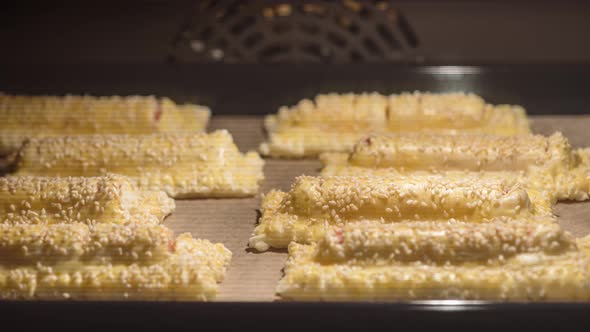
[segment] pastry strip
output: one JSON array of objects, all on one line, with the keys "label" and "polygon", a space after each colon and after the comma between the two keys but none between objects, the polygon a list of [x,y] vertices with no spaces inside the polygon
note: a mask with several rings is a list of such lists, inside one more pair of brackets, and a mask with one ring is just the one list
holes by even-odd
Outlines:
[{"label": "pastry strip", "polygon": [[552,256],[577,249],[575,238],[569,233],[563,230],[554,219],[549,218],[535,223],[524,220],[498,221],[480,224],[464,222],[445,223],[435,222],[412,222],[389,224],[378,224],[365,222],[348,224],[331,228],[318,243],[315,260],[324,264],[353,262],[357,265],[385,265],[397,263],[419,262],[431,264],[459,264],[472,262],[491,265],[501,264],[505,260],[520,254],[541,252]]},{"label": "pastry strip", "polygon": [[249,246],[265,252],[269,247],[284,248],[292,241],[300,243],[308,243],[319,240],[330,226],[368,220],[375,223],[389,223],[409,221],[423,221],[427,220],[440,222],[461,221],[480,223],[500,218],[515,219],[520,218],[533,220],[540,216],[548,216],[551,212],[544,206],[537,207],[530,200],[526,191],[518,185],[507,185],[501,182],[462,180],[457,181],[443,178],[419,177],[400,177],[390,178],[368,177],[316,177],[302,176],[297,178],[289,192],[272,191],[265,196],[262,203],[260,222],[250,240]]},{"label": "pastry strip", "polygon": [[72,223],[77,222],[89,224],[106,222],[125,223],[130,221],[143,220],[149,222],[158,223],[174,210],[176,204],[164,192],[140,190],[125,177],[117,175],[108,174],[100,177],[62,177],[9,176],[0,178],[0,223],[50,224],[64,222]]},{"label": "pastry strip", "polygon": [[163,132],[169,132],[173,133],[202,131],[206,128],[210,115],[210,110],[206,107],[192,104],[178,105],[168,98],[157,98],[153,96],[101,97],[68,95],[63,97],[53,96],[37,96],[0,94],[0,154],[6,154],[15,151],[27,138],[41,136],[101,134],[147,134]]},{"label": "pastry strip", "polygon": [[568,140],[559,132],[548,137],[537,135],[526,135],[505,137],[488,135],[445,135],[429,134],[373,135],[361,140],[356,144],[350,154],[330,153],[323,154],[320,158],[325,165],[321,175],[376,176],[387,176],[436,174],[455,178],[468,177],[479,177],[489,179],[504,179],[511,182],[520,182],[531,190],[543,191],[554,200],[585,200],[589,198],[590,189],[590,164],[583,150],[572,150]]},{"label": "pastry strip", "polygon": [[[329,236],[339,239],[336,244],[319,243],[311,245],[291,244],[284,278],[278,283],[277,292],[283,299],[310,300],[414,300],[437,299],[506,300],[588,300],[590,296],[590,256],[587,249],[581,244],[576,244],[570,235],[558,231],[543,223],[528,223],[521,226],[504,225],[497,233],[488,229],[470,233],[460,225],[440,230],[449,235],[451,239],[434,236],[429,239],[416,234],[425,229],[418,226],[408,238],[399,243],[393,241],[401,238],[390,225],[374,226],[388,228],[383,235],[350,227],[340,231],[339,235],[330,235],[322,241],[333,241]],[[338,246],[354,246],[358,236],[365,236],[369,242],[363,250],[352,252],[339,250]],[[453,252],[470,254],[466,256],[458,256]],[[426,253],[427,259],[421,258],[420,253]],[[333,252],[325,252],[326,248],[333,248]],[[467,235],[463,240],[454,237]],[[347,233],[361,231],[361,235]],[[521,238],[523,230],[527,230],[525,236]],[[390,246],[386,244],[387,239],[392,241]],[[494,228],[499,225],[485,225]]]},{"label": "pastry strip", "polygon": [[23,175],[67,176],[98,176],[107,172],[125,175],[141,188],[164,191],[169,195],[176,198],[197,197],[232,197],[253,196],[258,190],[258,181],[263,179],[263,161],[256,152],[241,154],[230,135],[225,129],[208,134],[160,134],[136,136],[124,135],[97,135],[49,137],[29,140],[20,151],[16,167],[16,174]]},{"label": "pastry strip", "polygon": [[166,258],[154,264],[146,264],[135,262],[128,264],[115,263],[99,264],[75,264],[67,263],[48,266],[41,263],[35,265],[12,268],[7,268],[0,265],[0,299],[41,299],[118,300],[128,299],[139,300],[211,300],[218,292],[218,283],[222,281],[232,253],[220,244],[213,244],[206,240],[193,239],[187,232],[176,239],[175,251]]},{"label": "pastry strip", "polygon": [[165,226],[146,222],[131,222],[126,224],[108,223],[85,224],[81,223],[61,223],[45,225],[39,224],[0,224],[0,263],[5,266],[30,264],[34,265],[38,262],[46,265],[63,264],[124,263],[128,262],[151,263],[165,259],[174,248],[174,239],[172,231]]},{"label": "pastry strip", "polygon": [[262,154],[277,157],[312,157],[324,152],[349,152],[357,140],[370,133],[407,132],[432,132],[450,134],[468,133],[506,135],[528,134],[530,131],[526,113],[521,107],[505,105],[496,106],[487,104],[479,97],[473,94],[451,93],[441,94],[417,93],[385,96],[374,93],[352,94],[329,94],[316,96],[315,101],[303,100],[293,107],[281,107],[277,114],[269,115],[265,118],[265,127],[268,134],[268,141],[259,146]]}]

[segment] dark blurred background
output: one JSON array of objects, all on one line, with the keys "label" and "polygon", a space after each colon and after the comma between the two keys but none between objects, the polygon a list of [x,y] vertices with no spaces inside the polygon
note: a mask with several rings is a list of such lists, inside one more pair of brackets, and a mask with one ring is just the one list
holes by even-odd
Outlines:
[{"label": "dark blurred background", "polygon": [[147,94],[168,95],[179,101],[194,101],[210,104],[216,113],[258,114],[272,112],[279,106],[319,92],[374,91],[389,93],[410,90],[450,91],[463,90],[479,93],[493,103],[523,103],[531,113],[587,113],[586,92],[590,86],[587,79],[590,72],[590,1],[370,1],[350,0],[328,1],[280,1],[258,0],[245,1],[203,0],[199,1],[153,1],[47,2],[15,1],[3,4],[0,13],[0,90],[12,93],[34,93]]},{"label": "dark blurred background", "polygon": [[[3,3],[0,15],[2,50],[0,57],[2,63],[160,63],[171,61],[183,46],[175,44],[185,31],[207,25],[212,29],[225,30],[227,42],[233,37],[241,44],[240,37],[251,32],[255,27],[248,25],[238,26],[242,18],[255,16],[252,6],[264,16],[264,7],[276,9],[274,21],[297,15],[296,8],[282,10],[281,17],[281,5],[287,1],[163,1],[143,1],[57,2],[52,1],[42,2],[13,1]],[[402,16],[404,24],[416,38],[414,44],[408,42],[403,34],[398,38],[402,51],[398,58],[383,56],[383,60],[440,64],[539,63],[590,63],[590,45],[588,41],[590,29],[590,2],[584,1],[415,1],[342,1],[344,10],[336,11],[338,1],[291,1],[294,8],[307,4],[310,10],[296,19],[301,22],[301,17],[319,16],[320,10],[312,8],[328,4],[324,17],[329,25],[336,26],[333,21],[338,14],[344,19],[358,12],[360,18],[350,20],[360,22],[359,35],[374,35],[362,30],[380,17],[372,12],[389,5],[383,11],[393,11],[390,30],[395,30]],[[204,53],[217,49],[226,50],[233,46],[216,45],[219,40],[212,40],[213,45],[202,44]],[[348,42],[354,34],[341,29],[342,38]],[[241,11],[225,21],[223,14],[232,10]],[[196,61],[188,56],[176,57],[178,61]],[[362,6],[370,8],[368,16],[362,16]],[[311,34],[308,38],[326,38],[318,34]],[[286,32],[283,38],[290,38]],[[199,44],[194,44],[198,52]],[[222,34],[218,31],[210,34]]]}]

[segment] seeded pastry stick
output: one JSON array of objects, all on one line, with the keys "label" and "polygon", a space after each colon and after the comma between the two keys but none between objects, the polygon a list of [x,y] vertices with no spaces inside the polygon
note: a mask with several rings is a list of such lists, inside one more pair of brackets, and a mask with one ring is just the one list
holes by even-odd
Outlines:
[{"label": "seeded pastry stick", "polygon": [[292,243],[289,248],[291,256],[285,276],[278,285],[277,292],[285,299],[316,301],[321,300],[339,301],[362,300],[412,300],[443,299],[545,301],[588,301],[590,297],[590,261],[587,254],[576,252],[556,256],[523,254],[508,260],[505,264],[496,266],[474,265],[447,265],[403,264],[387,266],[363,267],[348,264],[324,265],[311,261],[314,247]]},{"label": "seeded pastry stick", "polygon": [[347,94],[341,94],[332,93],[317,95],[313,101],[308,99],[303,99],[296,105],[291,107],[282,106],[276,115],[269,115],[265,117],[265,129],[269,132],[275,132],[286,128],[297,127],[324,127],[328,129],[336,129],[344,131],[361,131],[372,130],[378,128],[384,128],[386,120],[387,97],[377,93]]},{"label": "seeded pastry stick", "polygon": [[203,133],[187,134],[159,134],[138,136],[122,135],[98,135],[49,137],[31,140],[24,145],[19,154],[16,167],[18,175],[72,176],[96,176],[107,172],[125,175],[140,188],[165,191],[169,195],[176,198],[197,197],[239,197],[255,195],[258,190],[258,181],[263,179],[263,161],[256,152],[242,154],[234,143],[231,135],[225,129],[208,134]]},{"label": "seeded pastry stick", "polygon": [[513,105],[489,105],[480,97],[474,94],[454,93],[425,93],[417,92],[407,93],[390,95],[388,99],[388,130],[392,132],[418,132],[422,131],[452,134],[464,133],[468,132],[482,134],[512,135],[529,134],[530,130],[526,113],[522,107]]},{"label": "seeded pastry stick", "polygon": [[192,132],[204,130],[210,117],[210,111],[207,107],[196,105],[178,105],[169,99],[150,96],[107,97],[77,96],[68,95],[64,97],[50,96],[35,96],[0,94],[0,154],[6,154],[18,149],[24,140],[31,137],[42,136],[99,134],[148,134],[162,132]]},{"label": "seeded pastry stick", "polygon": [[380,168],[388,167],[409,170],[458,170],[481,171],[515,171],[528,170],[534,167],[569,167],[573,162],[571,148],[566,138],[560,132],[548,137],[540,135],[510,136],[478,135],[443,135],[417,133],[407,134],[372,135],[357,143],[348,158],[348,164],[352,166]]},{"label": "seeded pastry stick", "polygon": [[479,176],[487,178],[505,178],[521,182],[530,188],[549,192],[556,199],[585,200],[589,198],[590,176],[590,163],[585,159],[582,150],[573,151],[567,139],[560,133],[556,133],[549,137],[538,135],[526,135],[506,137],[487,135],[443,135],[429,134],[373,135],[360,140],[349,154],[326,153],[320,157],[325,166],[321,175],[370,175],[389,176],[418,174],[425,173],[447,175],[452,177],[471,176],[475,173]]},{"label": "seeded pastry stick", "polygon": [[269,136],[269,142],[261,144],[260,151],[265,155],[270,155],[276,157],[296,157],[313,156],[325,151],[336,151],[349,150],[359,138],[362,133],[384,130],[386,125],[386,111],[387,97],[374,93],[364,93],[362,94],[326,94],[316,96],[314,101],[304,99],[292,108],[286,107],[281,107],[276,115],[269,115],[265,117],[265,128]]},{"label": "seeded pastry stick", "polygon": [[358,131],[341,131],[320,129],[312,127],[294,127],[273,133],[268,134],[268,141],[261,144],[259,150],[262,155],[278,158],[292,158],[315,157],[327,151],[347,152],[351,150],[356,142],[365,134],[373,131],[362,132]]},{"label": "seeded pastry stick", "polygon": [[177,238],[173,253],[153,264],[145,264],[141,262],[133,262],[129,264],[116,263],[78,264],[63,264],[47,265],[42,262],[35,265],[10,267],[0,266],[0,299],[70,299],[111,300],[133,299],[140,300],[210,300],[217,294],[218,283],[222,281],[232,253],[220,244],[213,244],[205,240],[195,240],[187,232]]},{"label": "seeded pastry stick", "polygon": [[314,177],[302,176],[297,178],[289,192],[272,191],[265,196],[262,202],[260,224],[256,227],[248,245],[260,251],[266,251],[269,247],[284,248],[292,241],[300,243],[310,243],[321,238],[330,225],[338,225],[367,220],[376,223],[390,223],[406,221],[422,221],[427,220],[444,222],[455,221],[465,221],[477,223],[487,222],[495,218],[515,218],[532,219],[550,214],[547,210],[534,206],[529,199],[527,192],[518,185],[510,186],[497,182],[474,181],[470,179],[466,181],[456,181],[443,178],[411,177],[380,178],[376,177]]},{"label": "seeded pastry stick", "polygon": [[158,223],[174,210],[175,205],[173,200],[167,197],[164,192],[140,190],[125,177],[109,174],[101,177],[66,177],[62,178],[50,177],[16,176],[0,177],[0,223],[16,223],[39,224],[67,222],[97,223],[104,222],[111,222],[124,223],[129,221],[144,220],[149,222]]},{"label": "seeded pastry stick", "polygon": [[[484,225],[482,231],[468,230],[473,227],[462,223],[439,229],[446,237],[438,236],[434,228],[430,232],[430,236],[422,236],[420,232],[425,231],[424,226],[410,227],[399,234],[393,228],[401,225],[380,225],[371,227],[383,228],[384,233],[371,229],[363,229],[362,225],[351,225],[337,230],[315,245],[289,244],[289,254],[284,277],[279,283],[276,291],[283,299],[308,300],[415,300],[438,299],[521,300],[590,300],[590,257],[586,250],[579,250],[572,236],[556,229],[556,224],[526,223],[520,225],[500,224],[491,223]],[[359,245],[356,241],[363,241],[365,245]]]},{"label": "seeded pastry stick", "polygon": [[459,264],[471,262],[486,264],[498,264],[507,259],[520,254],[541,252],[552,256],[576,249],[575,238],[551,218],[534,223],[526,220],[496,220],[492,222],[479,224],[466,222],[449,223],[417,221],[388,224],[380,224],[361,222],[332,227],[318,243],[315,260],[327,264],[344,263],[346,262],[370,266],[398,263],[419,262],[431,264]]},{"label": "seeded pastry stick", "polygon": [[467,133],[507,135],[517,135],[530,133],[525,111],[521,107],[504,105],[496,106],[486,104],[481,98],[472,94],[453,93],[443,94],[417,93],[386,96],[375,94],[336,94],[318,95],[313,102],[305,99],[292,108],[282,107],[276,115],[270,115],[265,118],[265,127],[268,133],[268,141],[259,146],[262,154],[277,157],[305,157],[316,156],[323,152],[349,152],[357,140],[370,133],[405,132],[420,132],[424,131],[450,134]]},{"label": "seeded pastry stick", "polygon": [[174,239],[172,231],[163,225],[143,222],[131,222],[124,224],[106,222],[93,224],[73,223],[59,223],[46,225],[36,224],[0,224],[0,265],[10,266],[21,265],[35,265],[40,262],[45,265],[66,264],[70,265],[75,264],[82,265],[86,264],[127,263],[135,262],[145,264],[158,262],[166,258],[174,250]]}]

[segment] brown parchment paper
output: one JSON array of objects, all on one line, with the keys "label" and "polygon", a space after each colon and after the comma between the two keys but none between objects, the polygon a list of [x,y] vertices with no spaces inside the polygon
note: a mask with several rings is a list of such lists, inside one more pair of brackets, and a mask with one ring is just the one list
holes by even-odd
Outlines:
[{"label": "brown parchment paper", "polygon": [[[221,285],[217,301],[271,301],[275,299],[274,289],[282,274],[281,270],[287,256],[286,251],[270,251],[263,253],[258,253],[247,250],[247,241],[256,223],[260,194],[254,198],[242,199],[221,199],[185,200],[177,201],[176,211],[164,222],[178,233],[183,232],[191,232],[194,236],[208,239],[215,242],[221,242],[233,252],[233,258],[225,280]],[[535,133],[548,135],[558,130],[563,132],[574,147],[590,146],[590,115],[588,116],[554,116],[532,117],[532,126]],[[265,179],[262,183],[261,192],[265,193],[274,188],[287,190],[296,176],[304,174],[311,175],[319,175],[320,163],[314,160],[279,160],[267,159],[264,171]],[[264,138],[261,117],[218,116],[213,118],[208,130],[226,129],[231,132],[241,151],[254,150]],[[578,237],[590,234],[590,201],[581,203],[559,203],[555,210],[562,225]]]}]

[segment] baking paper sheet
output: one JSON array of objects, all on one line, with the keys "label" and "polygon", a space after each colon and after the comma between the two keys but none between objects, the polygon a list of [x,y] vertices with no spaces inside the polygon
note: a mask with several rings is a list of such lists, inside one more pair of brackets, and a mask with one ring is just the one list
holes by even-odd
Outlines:
[{"label": "baking paper sheet", "polygon": [[[247,249],[247,242],[257,222],[257,211],[260,201],[260,193],[265,193],[274,188],[288,190],[295,177],[302,175],[318,175],[321,164],[315,160],[285,160],[267,159],[264,171],[265,179],[262,183],[260,192],[255,198],[234,199],[176,200],[177,207],[174,213],[164,222],[177,233],[190,232],[196,237],[222,243],[233,252],[233,258],[225,281],[221,284],[220,293],[216,301],[271,301],[276,300],[274,289],[282,274],[281,270],[287,257],[286,250],[270,250],[264,253],[259,253]],[[552,116],[532,117],[532,126],[535,133],[549,135],[558,130],[568,137],[573,147],[590,146],[590,115],[586,116]],[[213,118],[208,130],[226,129],[231,132],[241,151],[255,150],[264,139],[262,117],[220,116]],[[554,210],[565,229],[580,237],[590,234],[590,201],[579,203],[559,203]]]},{"label": "baking paper sheet", "polygon": [[[274,289],[282,274],[281,270],[287,257],[286,250],[268,251],[264,253],[253,252],[247,249],[248,238],[256,224],[258,207],[260,202],[260,193],[257,197],[246,199],[211,199],[187,201],[177,201],[177,210],[164,222],[177,232],[191,232],[194,236],[207,238],[213,241],[224,243],[234,254],[226,279],[222,284],[217,301],[272,301],[276,299]],[[264,171],[265,177],[260,192],[264,193],[274,188],[288,190],[295,177],[303,174],[310,175],[318,175],[321,164],[314,160],[281,160],[267,159]],[[533,132],[548,135],[559,129],[567,136],[574,147],[590,146],[590,116],[545,116],[532,118]],[[263,140],[262,117],[213,117],[210,130],[224,128],[230,131],[239,147],[243,151],[256,149]],[[590,233],[590,201],[581,203],[559,203],[555,210],[563,226],[577,236],[583,236]]]}]

